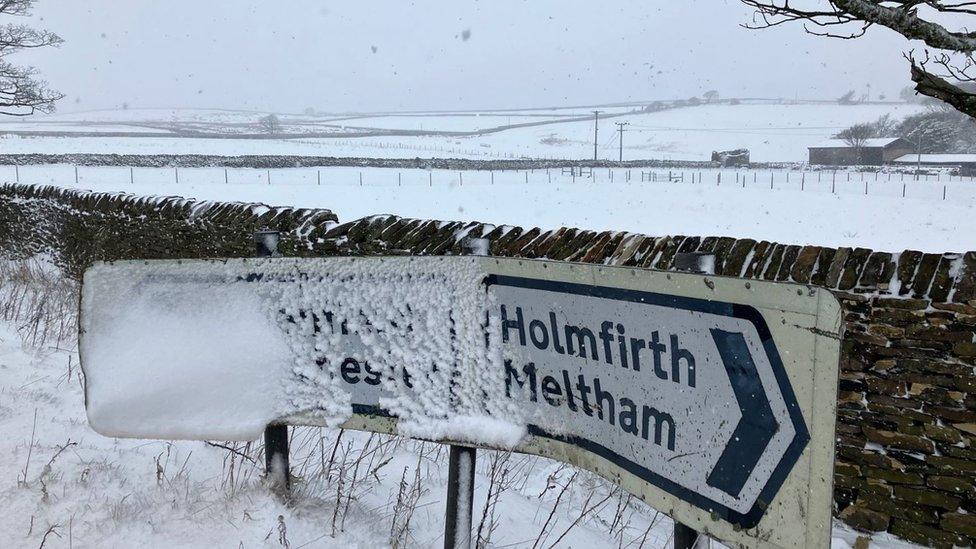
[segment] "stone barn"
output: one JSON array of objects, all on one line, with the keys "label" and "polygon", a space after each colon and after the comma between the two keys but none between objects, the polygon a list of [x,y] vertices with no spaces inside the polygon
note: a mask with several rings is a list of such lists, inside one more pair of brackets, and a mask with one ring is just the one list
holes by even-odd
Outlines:
[{"label": "stone barn", "polygon": [[855,148],[842,139],[829,140],[817,146],[809,147],[809,164],[814,165],[881,165],[891,163],[896,159],[915,150],[912,143],[902,138],[873,138],[866,140],[861,147]]}]

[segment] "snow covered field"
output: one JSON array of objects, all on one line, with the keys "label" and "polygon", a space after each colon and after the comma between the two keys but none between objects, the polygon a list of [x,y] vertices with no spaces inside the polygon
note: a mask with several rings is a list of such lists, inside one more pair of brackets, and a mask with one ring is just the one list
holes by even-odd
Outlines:
[{"label": "snow covered field", "polygon": [[[617,117],[603,121],[600,140],[600,158],[617,159],[619,142],[614,123],[626,123],[624,138],[624,159],[650,158],[672,160],[708,160],[712,151],[745,148],[750,149],[752,161],[766,162],[806,161],[807,147],[815,145],[854,123],[872,121],[884,114],[900,117],[920,111],[917,105],[858,105],[850,106],[815,104],[787,105],[753,104],[729,105],[728,104],[678,108],[656,112]],[[478,139],[496,149],[515,153],[519,155],[564,158],[592,158],[593,121],[583,121],[556,125],[514,129]]]},{"label": "snow covered field", "polygon": [[[631,231],[654,235],[719,235],[828,246],[859,246],[894,252],[909,249],[937,252],[976,250],[976,219],[971,212],[976,203],[976,181],[940,175],[913,182],[911,175],[885,173],[718,170],[687,171],[649,170],[626,170],[594,169],[593,178],[573,177],[559,170],[480,172],[342,168],[261,170],[230,169],[214,168],[172,169],[101,167],[80,167],[76,184],[73,166],[24,166],[16,173],[12,167],[0,167],[2,180],[41,184],[105,191],[120,191],[144,195],[174,195],[207,200],[257,201],[269,204],[333,209],[343,222],[376,213],[446,220],[477,220],[491,223],[552,228],[565,226],[599,230]],[[667,182],[669,175],[682,181]]]},{"label": "snow covered field", "polygon": [[[367,133],[371,130],[478,131],[513,124],[547,121],[554,123],[469,136],[415,135],[277,139],[212,139],[206,138],[22,136],[7,135],[0,139],[0,153],[212,154],[217,155],[269,154],[325,156],[500,158],[593,158],[593,121],[564,122],[568,115],[589,115],[584,108],[545,111],[491,111],[455,114],[427,113],[373,116],[282,116],[282,124],[294,124],[298,131]],[[619,137],[614,123],[625,123],[623,159],[709,160],[712,150],[750,148],[753,161],[768,162],[805,161],[808,147],[821,142],[854,123],[873,121],[885,113],[898,118],[921,111],[922,106],[896,103],[845,105],[828,103],[773,104],[768,102],[746,102],[737,105],[725,104],[690,106],[602,119],[598,141],[599,158],[618,159]],[[0,131],[107,131],[101,124],[111,123],[113,131],[129,122],[133,132],[147,132],[147,127],[182,127],[199,131],[260,132],[255,123],[262,113],[223,111],[108,111],[57,115],[0,123]],[[605,117],[639,109],[641,105],[606,109]]]},{"label": "snow covered field", "polygon": [[414,137],[396,136],[348,138],[252,139],[169,138],[163,137],[75,137],[53,136],[26,137],[9,135],[0,137],[0,151],[10,154],[100,153],[105,154],[193,154],[226,156],[247,155],[275,155],[400,158],[457,158],[498,159],[517,158],[514,153],[493,149],[490,143],[484,145],[475,138],[459,138],[435,136]]}]

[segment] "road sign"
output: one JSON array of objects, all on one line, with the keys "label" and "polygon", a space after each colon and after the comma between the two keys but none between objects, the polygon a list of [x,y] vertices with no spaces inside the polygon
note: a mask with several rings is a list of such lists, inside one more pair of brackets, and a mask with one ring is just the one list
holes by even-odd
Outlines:
[{"label": "road sign", "polygon": [[717,514],[731,523],[747,528],[755,526],[775,493],[809,441],[809,433],[767,326],[755,309],[733,307],[726,303],[614,288],[517,277],[489,278],[501,311],[503,340],[520,348],[523,364],[506,363],[508,385],[528,386],[538,422],[530,427],[532,434],[580,446],[680,498]]},{"label": "road sign", "polygon": [[[92,381],[137,364],[103,358],[97,349],[113,339],[115,330],[103,317],[115,315],[117,323],[131,323],[116,311],[119,293],[141,303],[140,311],[206,296],[215,287],[231,286],[260,296],[284,342],[281,362],[301,365],[281,375],[293,378],[281,398],[293,406],[276,409],[289,424],[333,424],[317,407],[349,407],[348,427],[407,434],[439,441],[464,440],[478,446],[503,447],[551,457],[594,471],[693,528],[723,540],[758,547],[826,546],[829,542],[840,308],[829,292],[807,286],[570,263],[477,257],[405,258],[340,258],[118,263],[93,267],[85,276],[82,305],[82,361]],[[107,417],[118,389],[103,392],[95,381],[88,388],[89,415],[94,427],[114,436],[154,436],[137,417],[120,424]],[[471,425],[520,423],[520,437],[470,434]],[[310,366],[328,374],[319,387]],[[307,397],[320,387],[328,402]],[[134,388],[149,400],[154,387]],[[182,422],[178,412],[164,420]],[[451,427],[438,430],[436,418]]]}]

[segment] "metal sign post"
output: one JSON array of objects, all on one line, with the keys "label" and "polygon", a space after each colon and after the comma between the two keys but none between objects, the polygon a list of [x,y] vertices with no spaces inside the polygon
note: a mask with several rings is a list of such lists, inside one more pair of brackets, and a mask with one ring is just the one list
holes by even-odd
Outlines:
[{"label": "metal sign post", "polygon": [[[272,424],[266,427],[264,435],[266,466],[266,476],[273,490],[283,496],[290,488],[289,443],[287,425]],[[256,257],[273,257],[278,255],[278,246],[280,235],[279,231],[264,230],[255,232],[254,237]]]},{"label": "metal sign post", "polygon": [[445,549],[468,549],[472,546],[471,539],[476,451],[473,447],[460,446],[451,444],[449,458],[449,475],[447,489],[444,544]]},{"label": "metal sign post", "polygon": [[[471,535],[474,489],[474,478],[476,459],[476,450],[473,446],[450,445],[444,544],[445,549],[467,549],[471,547]],[[489,240],[481,238],[465,238],[462,242],[462,255],[471,256],[487,256]]]}]

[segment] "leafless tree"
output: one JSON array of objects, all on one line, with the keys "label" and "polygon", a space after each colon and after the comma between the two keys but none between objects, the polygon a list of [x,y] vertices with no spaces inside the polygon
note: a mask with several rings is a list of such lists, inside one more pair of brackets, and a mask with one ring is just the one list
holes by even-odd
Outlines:
[{"label": "leafless tree", "polygon": [[844,130],[837,134],[837,138],[844,140],[846,144],[854,148],[858,148],[863,147],[868,139],[875,137],[875,129],[873,125],[869,123],[859,123]]},{"label": "leafless tree", "polygon": [[878,118],[875,122],[872,123],[875,137],[890,137],[894,136],[897,128],[897,124],[896,120],[892,118],[890,114],[884,114]]},{"label": "leafless tree", "polygon": [[901,34],[907,39],[921,42],[924,46],[923,54],[917,58],[913,50],[903,54],[910,65],[910,75],[918,93],[940,100],[971,117],[976,118],[976,94],[966,90],[961,84],[976,82],[976,32],[967,31],[976,24],[976,2],[962,0],[739,0],[756,10],[753,21],[743,26],[750,28],[765,28],[796,21],[802,22],[807,32],[817,35],[846,39],[853,39],[863,36],[872,26],[882,26]]},{"label": "leafless tree", "polygon": [[976,121],[948,108],[943,109],[935,109],[907,117],[899,126],[898,134],[916,145],[917,151],[921,153],[951,153],[972,151],[976,143]]},{"label": "leafless tree", "polygon": [[716,90],[711,90],[704,92],[703,97],[707,103],[711,103],[718,100],[720,96],[719,92]]},{"label": "leafless tree", "polygon": [[274,114],[270,114],[259,119],[259,125],[264,132],[273,135],[279,133],[281,128],[280,119]]},{"label": "leafless tree", "polygon": [[[51,31],[34,29],[22,24],[8,23],[0,27],[0,114],[14,116],[26,116],[39,112],[52,112],[56,101],[63,98],[63,94],[49,89],[46,82],[36,79],[36,70],[32,67],[16,66],[8,61],[8,56],[22,50],[61,45],[63,40]],[[35,0],[0,0],[0,15],[21,17],[29,15]]]},{"label": "leafless tree", "polygon": [[860,123],[850,127],[837,134],[837,137],[842,140],[853,149],[857,159],[860,163],[862,151],[869,139],[876,136],[875,127],[869,123]]}]

